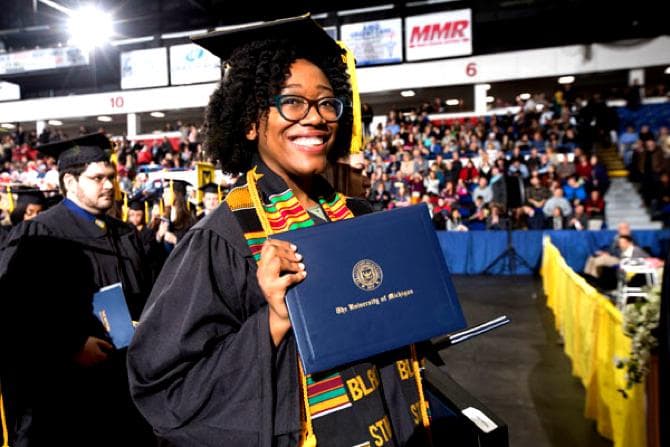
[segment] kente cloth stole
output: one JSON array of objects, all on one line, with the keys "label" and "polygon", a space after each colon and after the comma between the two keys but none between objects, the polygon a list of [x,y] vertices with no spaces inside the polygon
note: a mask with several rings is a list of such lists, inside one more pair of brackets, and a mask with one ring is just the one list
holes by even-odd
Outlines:
[{"label": "kente cloth stole", "polygon": [[[255,166],[245,174],[229,192],[225,200],[241,226],[248,246],[255,260],[259,262],[262,246],[269,235],[314,226],[313,220],[284,182],[271,172],[263,173],[258,172],[259,167]],[[298,365],[301,382],[301,396],[303,400],[302,417],[302,431],[300,445],[304,447],[316,447],[316,440],[312,426],[312,419],[351,406],[340,373],[335,372],[316,382],[310,376],[303,373],[299,360]],[[353,213],[346,207],[346,198],[341,194],[333,190],[323,179],[319,178],[317,190],[322,189],[324,193],[317,199],[330,221],[336,221],[353,218]],[[420,379],[419,366],[414,346],[411,346],[412,357],[410,361],[414,369],[421,406],[421,418],[425,429],[429,427],[428,411]]]}]

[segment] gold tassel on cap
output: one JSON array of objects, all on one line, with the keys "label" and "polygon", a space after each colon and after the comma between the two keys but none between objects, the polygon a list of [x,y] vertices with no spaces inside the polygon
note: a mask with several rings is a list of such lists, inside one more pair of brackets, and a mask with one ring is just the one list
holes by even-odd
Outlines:
[{"label": "gold tassel on cap", "polygon": [[123,196],[122,215],[122,220],[125,222],[129,221],[128,220],[129,209],[128,202],[128,193],[124,191],[125,192],[122,192]]},{"label": "gold tassel on cap", "polygon": [[8,184],[6,188],[7,194],[7,202],[8,210],[10,213],[14,210],[15,206],[13,194],[10,186]]},{"label": "gold tassel on cap", "polygon": [[356,75],[355,60],[354,54],[346,46],[343,42],[339,41],[337,42],[347,53],[342,57],[347,66],[347,72],[350,78],[350,83],[352,94],[352,102],[353,116],[352,133],[350,153],[355,154],[361,152],[363,141],[361,110],[361,105],[357,79]]}]

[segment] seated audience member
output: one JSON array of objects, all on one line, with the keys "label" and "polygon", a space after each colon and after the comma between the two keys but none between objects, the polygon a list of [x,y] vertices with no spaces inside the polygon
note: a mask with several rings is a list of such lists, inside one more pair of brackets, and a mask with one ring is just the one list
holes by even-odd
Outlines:
[{"label": "seated audience member", "polygon": [[605,203],[603,199],[600,194],[600,190],[595,189],[591,191],[590,197],[586,200],[585,205],[585,210],[589,218],[603,218],[605,211]]},{"label": "seated audience member", "polygon": [[437,172],[431,169],[428,174],[428,175],[424,180],[424,185],[426,192],[435,195],[439,195],[440,187],[439,189],[440,181],[437,176]]},{"label": "seated audience member", "polygon": [[400,173],[403,178],[410,178],[414,173],[414,163],[409,152],[403,152],[402,159],[400,166]]},{"label": "seated audience member", "polygon": [[405,207],[411,205],[411,198],[409,192],[406,187],[404,183],[400,182],[396,182],[396,187],[395,198],[392,204],[396,207]]},{"label": "seated audience member", "polygon": [[507,230],[509,227],[509,223],[508,219],[504,214],[503,208],[500,204],[496,203],[492,203],[490,207],[490,213],[486,221],[486,230]]},{"label": "seated audience member", "polygon": [[575,174],[575,168],[574,163],[570,162],[566,154],[563,154],[562,160],[558,164],[556,167],[556,173],[560,179],[565,179]]},{"label": "seated audience member", "polygon": [[506,181],[504,177],[503,172],[496,166],[494,166],[491,171],[491,178],[489,183],[492,193],[492,200],[488,203],[495,202],[505,210],[507,206],[507,188]]},{"label": "seated audience member", "polygon": [[474,189],[471,194],[473,198],[481,197],[484,204],[488,204],[492,199],[492,193],[491,189],[488,185],[488,180],[484,176],[478,178],[478,185]]},{"label": "seated audience member", "polygon": [[600,275],[603,267],[609,267],[617,265],[621,257],[621,250],[619,240],[622,236],[631,237],[631,233],[630,224],[623,222],[618,225],[617,235],[607,251],[599,250],[587,259],[584,269],[584,273],[598,279]]},{"label": "seated audience member", "polygon": [[536,147],[532,147],[529,155],[525,162],[529,172],[537,171],[542,165],[542,161],[541,157],[538,153],[538,149]]},{"label": "seated audience member", "polygon": [[460,212],[458,208],[453,208],[449,214],[449,218],[446,223],[447,231],[468,231],[468,227],[464,225]]},{"label": "seated audience member", "polygon": [[562,208],[559,206],[553,207],[552,215],[546,219],[545,226],[546,229],[555,230],[562,230],[568,227],[567,219],[563,214]]},{"label": "seated audience member", "polygon": [[507,172],[509,176],[518,176],[524,179],[529,178],[529,173],[528,169],[525,164],[524,165],[520,159],[514,159],[510,165]]},{"label": "seated audience member", "polygon": [[518,219],[521,226],[529,230],[540,230],[544,229],[545,225],[545,218],[543,212],[539,209],[532,206],[525,205],[517,209],[520,214]]},{"label": "seated audience member", "polygon": [[383,182],[378,182],[375,189],[371,189],[370,193],[367,198],[370,203],[375,211],[379,211],[387,209],[389,203],[391,199],[390,194],[385,188]]},{"label": "seated audience member", "polygon": [[586,155],[581,154],[576,162],[575,167],[576,175],[580,178],[585,181],[590,181],[592,173],[592,167]]},{"label": "seated audience member", "polygon": [[558,187],[553,188],[552,197],[547,200],[543,208],[543,211],[546,217],[550,217],[554,216],[554,209],[558,207],[561,209],[561,216],[569,216],[572,212],[572,208],[569,201],[565,199],[563,189]]},{"label": "seated audience member", "polygon": [[526,200],[529,205],[536,209],[541,210],[549,197],[549,191],[546,187],[542,185],[538,176],[534,174],[530,179],[530,186],[526,190]]},{"label": "seated audience member", "polygon": [[564,196],[568,201],[573,202],[577,200],[581,202],[585,201],[587,197],[586,190],[582,181],[575,176],[570,176],[567,180],[566,184],[563,186]]},{"label": "seated audience member", "polygon": [[465,166],[460,170],[459,175],[459,179],[469,184],[469,183],[475,182],[479,175],[479,171],[474,165],[472,159],[468,159]]},{"label": "seated audience member", "polygon": [[588,217],[586,213],[583,205],[579,204],[575,206],[573,215],[568,219],[568,229],[581,230],[588,229]]},{"label": "seated audience member", "polygon": [[471,222],[482,224],[486,225],[485,224],[489,213],[487,205],[481,196],[477,196],[474,201],[474,202],[470,216],[468,219]]}]

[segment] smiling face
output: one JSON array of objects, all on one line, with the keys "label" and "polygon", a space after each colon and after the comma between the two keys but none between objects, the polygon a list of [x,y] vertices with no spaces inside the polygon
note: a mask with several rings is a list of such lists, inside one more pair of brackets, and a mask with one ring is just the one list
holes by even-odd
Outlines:
[{"label": "smiling face", "polygon": [[[282,117],[276,107],[270,107],[260,122],[257,130],[253,129],[247,133],[247,138],[252,140],[257,138],[259,155],[272,171],[285,178],[306,178],[325,171],[327,164],[327,155],[335,141],[338,123],[328,123],[319,115],[315,105],[309,108],[307,116],[298,122],[288,121]],[[298,59],[290,66],[290,75],[280,93],[282,95],[297,95],[313,100],[334,96],[334,91],[327,77],[319,67],[304,59]]]}]

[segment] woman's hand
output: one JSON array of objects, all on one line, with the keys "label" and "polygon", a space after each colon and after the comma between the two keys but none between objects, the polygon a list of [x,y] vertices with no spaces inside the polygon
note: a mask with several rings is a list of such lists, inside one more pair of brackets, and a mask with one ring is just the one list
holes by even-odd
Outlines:
[{"label": "woman's hand", "polygon": [[302,281],[306,275],[305,266],[301,262],[302,256],[296,252],[296,246],[285,241],[267,239],[263,245],[260,259],[258,263],[257,277],[260,287],[269,306],[269,319],[270,331],[274,345],[278,346],[291,326],[285,301],[286,292],[289,287]]}]

